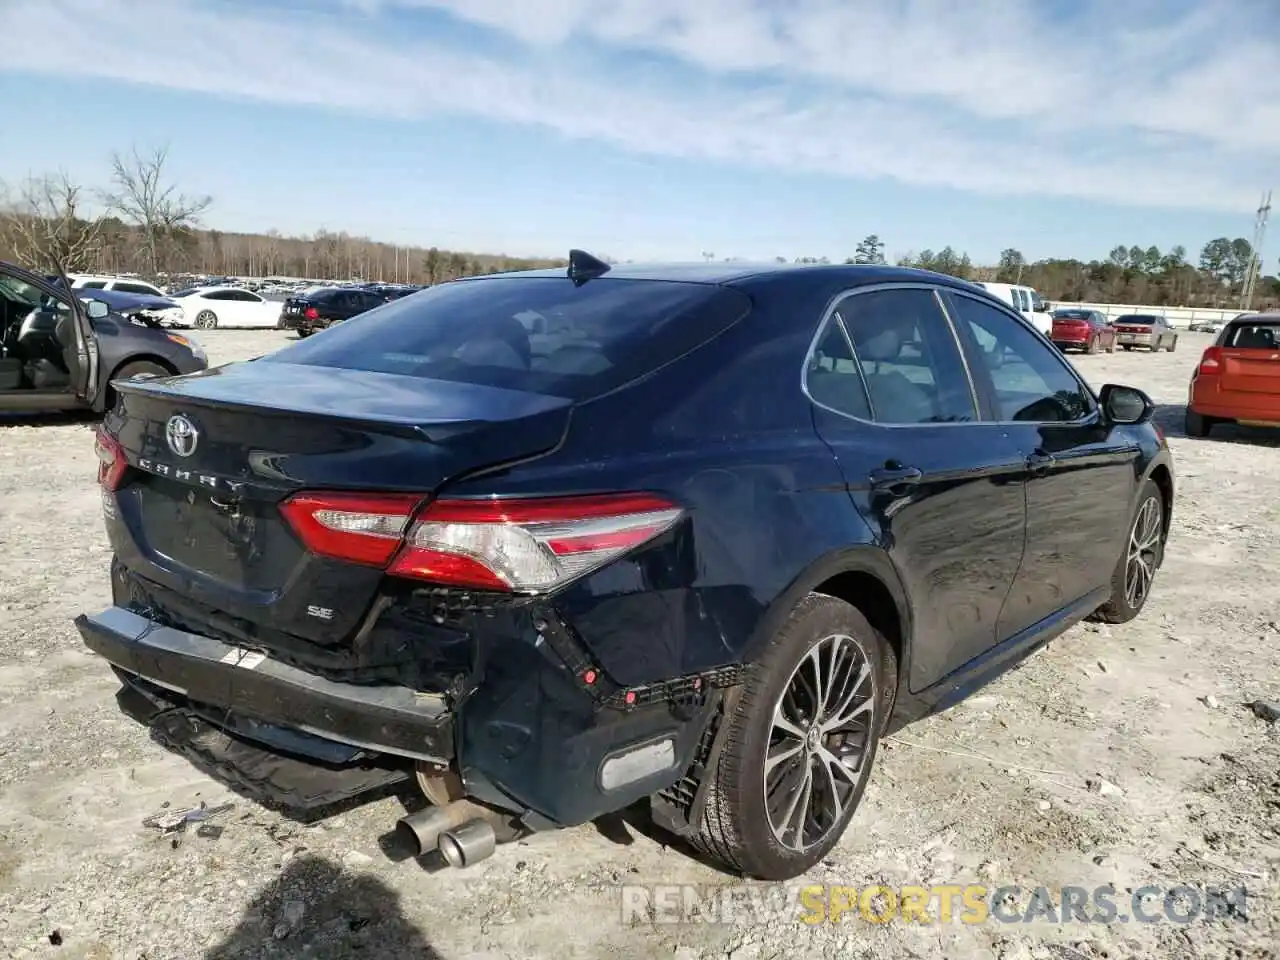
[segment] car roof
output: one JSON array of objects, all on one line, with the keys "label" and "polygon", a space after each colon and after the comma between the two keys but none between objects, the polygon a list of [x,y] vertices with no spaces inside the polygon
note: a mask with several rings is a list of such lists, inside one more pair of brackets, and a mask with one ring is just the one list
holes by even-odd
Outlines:
[{"label": "car roof", "polygon": [[[727,285],[744,281],[776,277],[821,277],[827,280],[842,280],[850,286],[909,281],[938,283],[981,292],[981,286],[968,281],[915,268],[868,264],[754,263],[731,261],[732,262],[616,264],[601,276],[610,279],[690,282],[697,283]],[[564,278],[567,270],[562,267],[484,275],[462,279],[454,282],[471,282],[493,278],[535,277]]]}]

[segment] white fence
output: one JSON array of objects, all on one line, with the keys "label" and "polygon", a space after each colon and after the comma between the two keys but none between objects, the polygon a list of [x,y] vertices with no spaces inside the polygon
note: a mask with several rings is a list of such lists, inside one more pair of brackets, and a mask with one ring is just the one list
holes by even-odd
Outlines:
[{"label": "white fence", "polygon": [[1130,304],[1082,303],[1063,301],[1052,301],[1053,309],[1066,308],[1077,308],[1099,311],[1110,319],[1127,314],[1148,314],[1163,315],[1172,326],[1185,328],[1194,322],[1213,321],[1226,322],[1244,312],[1239,309],[1219,309],[1137,305]]}]

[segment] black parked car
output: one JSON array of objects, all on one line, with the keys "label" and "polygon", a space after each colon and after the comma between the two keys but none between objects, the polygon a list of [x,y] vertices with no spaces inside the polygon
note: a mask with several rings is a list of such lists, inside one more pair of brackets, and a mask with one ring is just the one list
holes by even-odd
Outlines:
[{"label": "black parked car", "polygon": [[1095,394],[1053,346],[1013,309],[969,284],[926,272],[883,266],[615,266],[574,251],[568,268],[448,282],[260,359],[164,382],[130,381],[98,437],[115,606],[76,620],[85,642],[120,671],[123,706],[164,741],[245,790],[296,806],[326,803],[414,775],[433,805],[400,821],[405,836],[463,866],[520,832],[579,824],[647,799],[655,821],[736,870],[762,878],[793,878],[832,849],[856,810],[885,730],[953,704],[1086,616],[1120,624],[1140,614],[1161,564],[1175,488],[1170,453],[1143,392],[1111,384]]},{"label": "black parked car", "polygon": [[59,280],[51,280],[10,263],[0,262],[0,411],[60,411],[87,408],[100,413],[114,401],[113,380],[141,375],[162,376],[199,371],[207,367],[207,357],[199,344],[189,338],[161,329],[160,313],[175,305],[167,299],[101,290],[70,290]]},{"label": "black parked car", "polygon": [[285,300],[278,323],[278,329],[295,329],[301,339],[319,330],[379,306],[388,301],[383,295],[358,287],[320,287],[305,291]]}]

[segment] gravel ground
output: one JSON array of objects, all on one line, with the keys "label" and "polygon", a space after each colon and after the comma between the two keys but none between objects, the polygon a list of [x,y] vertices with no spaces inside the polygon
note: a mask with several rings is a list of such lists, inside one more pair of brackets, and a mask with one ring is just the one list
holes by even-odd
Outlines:
[{"label": "gravel ground", "polygon": [[[1019,910],[1035,887],[1116,885],[1121,915],[1143,885],[1248,886],[1247,916],[1179,923],[869,923],[856,919],[806,926],[794,898],[771,911],[748,909],[759,889],[725,877],[647,836],[615,823],[544,835],[505,848],[472,870],[432,872],[399,854],[387,836],[403,808],[396,798],[379,799],[311,825],[298,824],[236,797],[156,746],[115,708],[116,684],[104,663],[83,652],[71,618],[109,603],[107,564],[89,422],[62,418],[0,427],[0,694],[0,956],[84,958],[293,957],[609,957],[625,958],[916,957],[920,958],[1275,957],[1280,940],[1280,734],[1245,704],[1280,699],[1280,590],[1280,500],[1280,436],[1254,430],[1198,441],[1180,435],[1187,378],[1207,338],[1184,333],[1177,353],[1083,356],[1077,363],[1096,387],[1109,380],[1141,386],[1154,397],[1174,451],[1179,487],[1166,565],[1143,617],[1123,627],[1080,625],[967,703],[901,731],[885,748],[860,811],[841,846],[805,881],[841,885],[946,883],[1020,886]],[[624,918],[622,884],[696,884],[729,887],[745,906],[720,923],[664,923]],[[210,833],[163,837],[141,821],[164,808],[178,810],[202,801],[235,804]],[[215,363],[256,356],[283,343],[276,332],[201,333]]]}]

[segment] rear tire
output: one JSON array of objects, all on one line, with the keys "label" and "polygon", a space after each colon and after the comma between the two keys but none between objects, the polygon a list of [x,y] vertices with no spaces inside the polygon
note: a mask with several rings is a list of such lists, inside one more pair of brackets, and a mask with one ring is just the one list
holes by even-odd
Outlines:
[{"label": "rear tire", "polygon": [[1137,617],[1148,600],[1155,576],[1162,562],[1165,542],[1163,493],[1153,481],[1149,479],[1143,484],[1125,544],[1111,580],[1111,596],[1089,619],[1114,624],[1125,623]]},{"label": "rear tire", "polygon": [[1091,355],[1099,353],[1100,349],[1099,339],[1095,336],[1089,340],[1085,352]]},{"label": "rear tire", "polygon": [[1176,335],[1172,340],[1168,349],[1169,353],[1175,352],[1178,340]]},{"label": "rear tire", "polygon": [[1109,354],[1113,354],[1116,349],[1116,343],[1113,336],[1109,343],[1105,351]]},{"label": "rear tire", "polygon": [[787,621],[749,670],[736,704],[721,722],[729,724],[723,749],[713,769],[694,844],[702,853],[737,872],[764,880],[787,880],[803,874],[829,853],[839,841],[863,795],[897,686],[897,662],[888,643],[852,604],[812,592],[797,604]]},{"label": "rear tire", "polygon": [[1131,351],[1133,349],[1133,345],[1123,345],[1123,349],[1127,352],[1127,351]]},{"label": "rear tire", "polygon": [[1209,436],[1214,423],[1212,419],[1187,408],[1184,419],[1184,431],[1188,437],[1199,438],[1204,438]]}]

